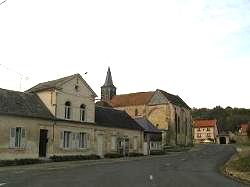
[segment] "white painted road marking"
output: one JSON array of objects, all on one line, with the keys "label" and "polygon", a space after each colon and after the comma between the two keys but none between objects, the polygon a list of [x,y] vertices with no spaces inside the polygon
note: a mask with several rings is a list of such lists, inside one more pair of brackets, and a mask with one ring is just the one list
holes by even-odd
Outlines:
[{"label": "white painted road marking", "polygon": [[0,186],[2,186],[6,185],[6,183],[0,183]]}]

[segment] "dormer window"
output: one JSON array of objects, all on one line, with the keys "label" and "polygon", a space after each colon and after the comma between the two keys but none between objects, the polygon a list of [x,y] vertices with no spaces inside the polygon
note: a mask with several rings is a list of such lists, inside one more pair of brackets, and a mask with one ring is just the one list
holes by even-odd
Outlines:
[{"label": "dormer window", "polygon": [[85,117],[86,105],[82,104],[80,107],[80,121],[83,121],[81,122],[85,121]]},{"label": "dormer window", "polygon": [[68,100],[65,104],[65,119],[70,119],[71,117],[71,104]]}]

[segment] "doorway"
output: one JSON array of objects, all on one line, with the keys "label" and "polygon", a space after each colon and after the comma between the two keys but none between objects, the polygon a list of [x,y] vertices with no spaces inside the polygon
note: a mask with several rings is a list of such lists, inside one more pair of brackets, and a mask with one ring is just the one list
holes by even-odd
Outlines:
[{"label": "doorway", "polygon": [[40,133],[39,148],[39,157],[46,157],[47,155],[47,151],[48,135],[48,130],[42,129],[40,129]]},{"label": "doorway", "polygon": [[225,137],[221,137],[219,138],[220,144],[226,144],[226,138]]}]

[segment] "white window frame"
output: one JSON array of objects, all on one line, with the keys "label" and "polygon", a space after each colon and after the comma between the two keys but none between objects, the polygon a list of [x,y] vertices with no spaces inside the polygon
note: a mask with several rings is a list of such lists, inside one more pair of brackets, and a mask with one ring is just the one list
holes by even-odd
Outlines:
[{"label": "white window frame", "polygon": [[80,106],[80,120],[81,122],[85,122],[86,120],[86,104],[85,106],[84,104],[85,108],[81,108]]},{"label": "white window frame", "polygon": [[[72,113],[71,115],[72,112],[71,107],[71,103],[72,102],[67,101],[65,104],[65,109],[64,114],[64,118],[70,120],[68,119],[72,119],[71,118]],[[70,105],[69,106],[67,105],[66,104],[68,102],[69,102]]]},{"label": "white window frame", "polygon": [[138,149],[138,139],[139,138],[135,137],[133,139],[133,149],[136,150]]},{"label": "white window frame", "polygon": [[87,134],[84,132],[80,132],[79,135],[79,149],[86,149],[88,145],[87,140]]},{"label": "white window frame", "polygon": [[25,148],[26,144],[26,129],[22,127],[13,127],[15,128],[10,128],[10,148],[23,149]]},{"label": "white window frame", "polygon": [[63,147],[64,149],[68,149],[72,146],[70,145],[71,139],[71,132],[69,131],[64,131],[63,134]]},{"label": "white window frame", "polygon": [[111,136],[111,150],[114,151],[117,149],[117,137],[115,136]]}]

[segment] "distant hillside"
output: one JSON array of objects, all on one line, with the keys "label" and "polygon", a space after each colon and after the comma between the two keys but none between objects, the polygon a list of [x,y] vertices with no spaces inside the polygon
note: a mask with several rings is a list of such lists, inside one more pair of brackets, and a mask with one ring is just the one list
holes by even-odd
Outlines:
[{"label": "distant hillside", "polygon": [[192,109],[192,113],[193,119],[218,119],[219,131],[231,131],[233,132],[238,130],[241,123],[246,123],[250,122],[250,109],[239,108],[235,108],[227,107],[225,109],[219,106],[216,106],[216,107],[212,109],[202,108],[198,109],[194,108]]}]

